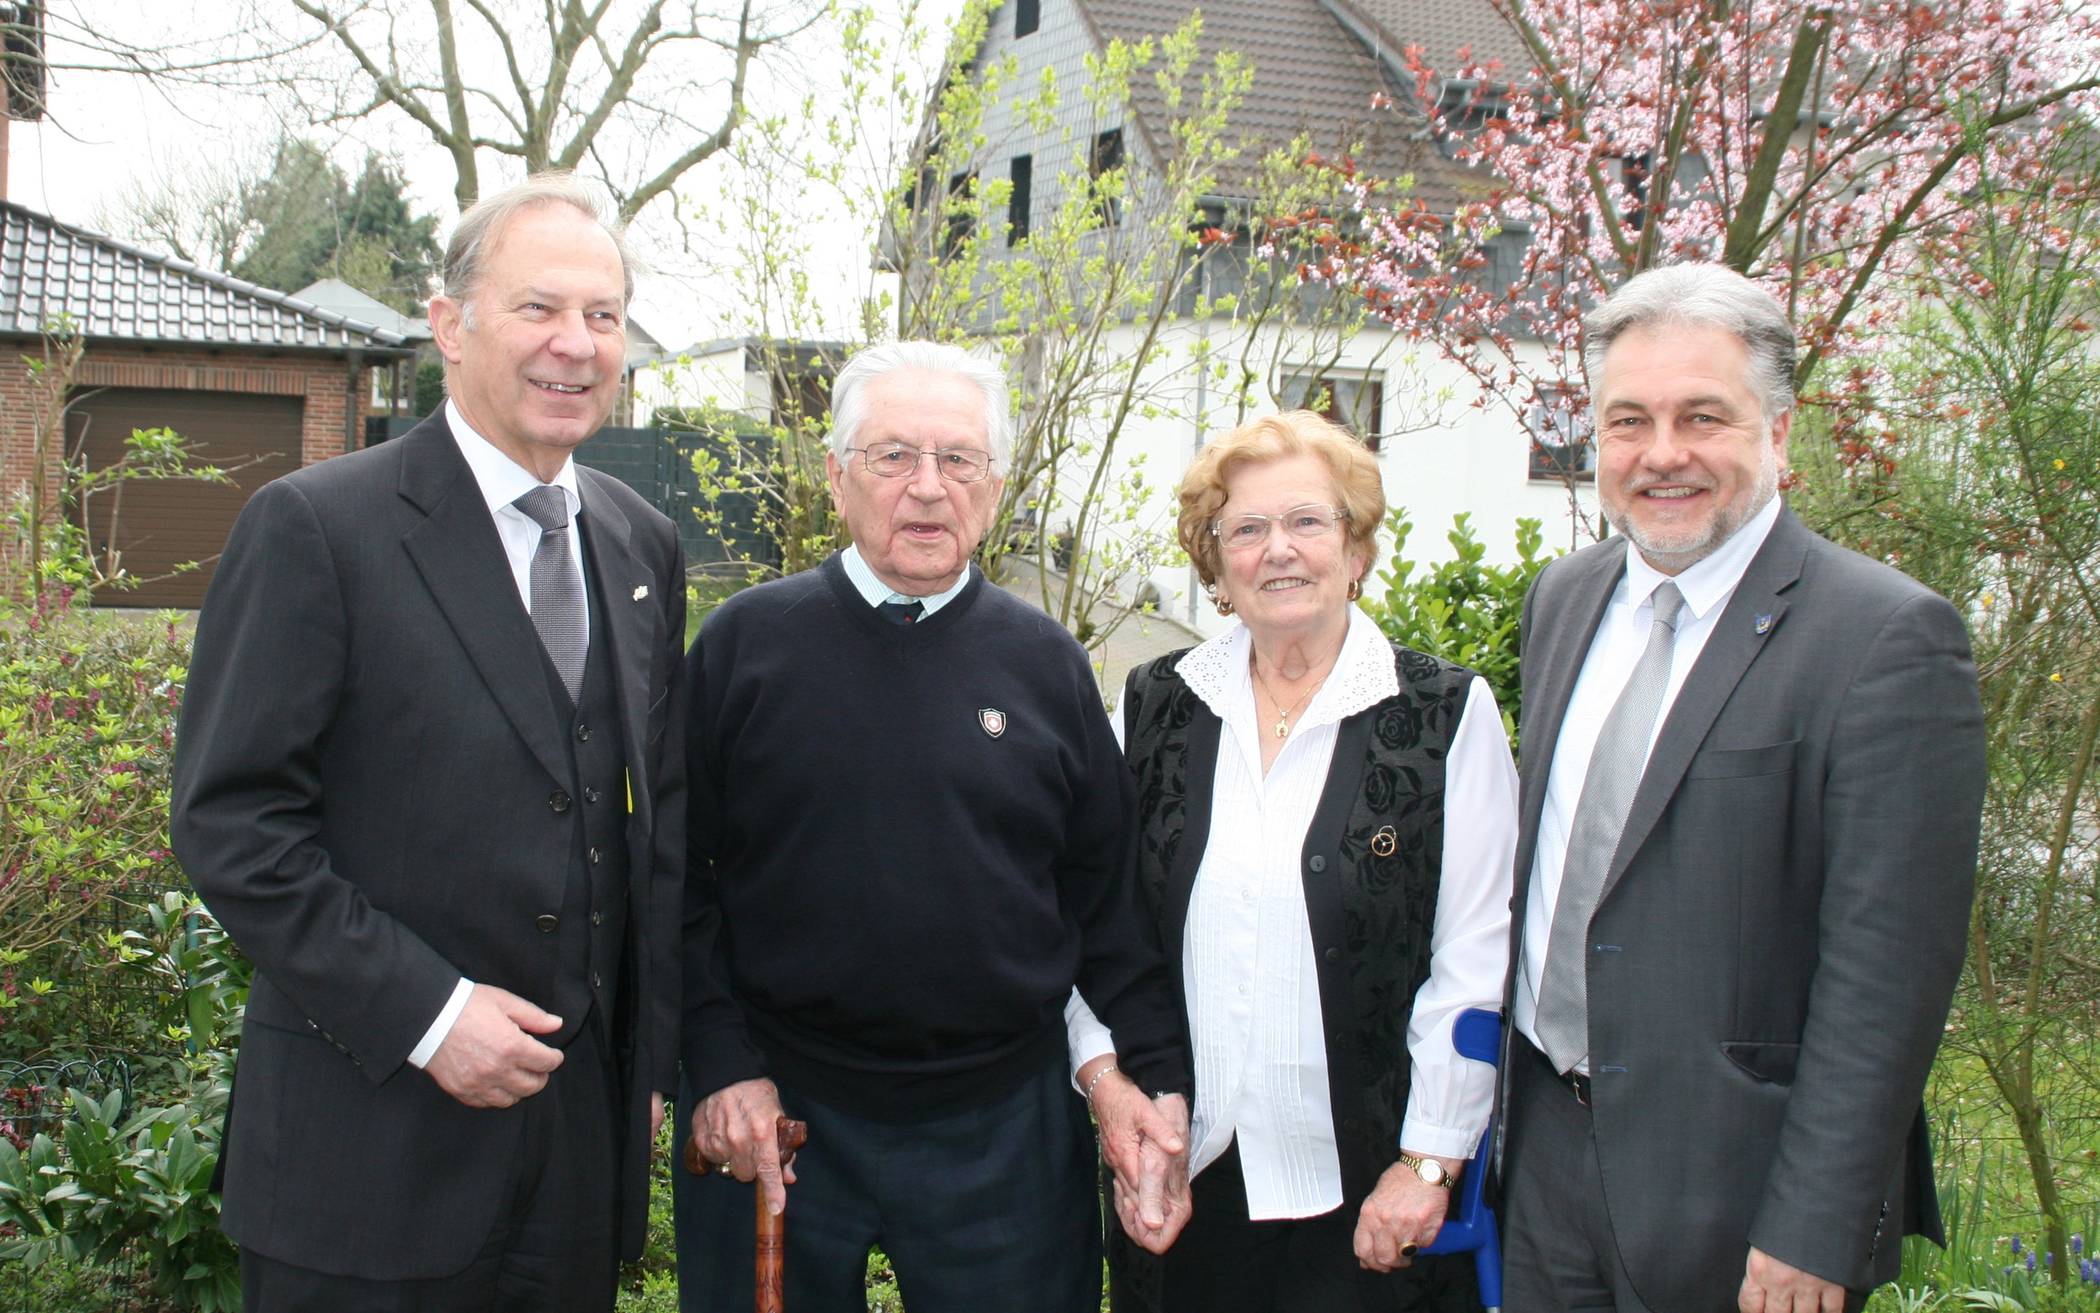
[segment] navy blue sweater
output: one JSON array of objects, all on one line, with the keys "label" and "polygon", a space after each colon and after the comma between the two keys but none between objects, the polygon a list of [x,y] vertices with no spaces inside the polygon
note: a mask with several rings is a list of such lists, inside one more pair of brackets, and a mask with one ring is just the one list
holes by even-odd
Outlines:
[{"label": "navy blue sweater", "polygon": [[689,655],[690,859],[686,905],[683,1062],[700,1095],[759,1074],[878,1117],[947,1108],[1012,1088],[1063,1051],[1063,1007],[1074,983],[1117,1037],[1119,1065],[1149,1091],[1188,1090],[1184,1029],[1155,940],[1132,898],[1134,794],[1083,649],[1053,620],[974,576],[957,598],[913,626],[889,624],[865,603],[834,557],[815,570],[737,593],[711,615]]}]

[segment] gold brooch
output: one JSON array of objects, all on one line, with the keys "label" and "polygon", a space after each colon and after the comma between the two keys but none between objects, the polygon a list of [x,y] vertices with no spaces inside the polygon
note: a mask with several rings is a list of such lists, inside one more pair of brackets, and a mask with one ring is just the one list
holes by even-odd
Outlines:
[{"label": "gold brooch", "polygon": [[1397,834],[1391,824],[1380,828],[1373,836],[1370,846],[1374,854],[1381,857],[1388,857],[1394,854],[1397,848]]}]

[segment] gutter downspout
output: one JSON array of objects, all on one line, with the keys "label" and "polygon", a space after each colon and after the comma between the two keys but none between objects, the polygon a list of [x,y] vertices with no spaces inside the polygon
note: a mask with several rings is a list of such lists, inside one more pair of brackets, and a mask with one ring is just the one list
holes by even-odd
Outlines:
[{"label": "gutter downspout", "polygon": [[343,450],[346,454],[361,448],[359,416],[361,396],[360,385],[363,368],[363,353],[361,349],[353,347],[348,350],[348,374],[346,390],[345,443]]}]

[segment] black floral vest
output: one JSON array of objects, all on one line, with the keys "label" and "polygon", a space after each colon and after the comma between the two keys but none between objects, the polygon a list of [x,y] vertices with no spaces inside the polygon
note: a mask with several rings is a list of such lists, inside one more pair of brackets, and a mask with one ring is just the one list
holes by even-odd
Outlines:
[{"label": "black floral vest", "polygon": [[[1306,835],[1301,868],[1317,964],[1336,1134],[1346,1201],[1358,1205],[1395,1159],[1411,1074],[1405,1036],[1414,996],[1427,977],[1442,860],[1446,755],[1465,706],[1472,672],[1395,644],[1398,694],[1341,721],[1330,773]],[[1182,940],[1190,893],[1208,835],[1221,721],[1175,672],[1179,651],[1134,669],[1125,686],[1126,753],[1136,773],[1140,814],[1137,880],[1145,905],[1158,922],[1176,989],[1182,985]]]}]

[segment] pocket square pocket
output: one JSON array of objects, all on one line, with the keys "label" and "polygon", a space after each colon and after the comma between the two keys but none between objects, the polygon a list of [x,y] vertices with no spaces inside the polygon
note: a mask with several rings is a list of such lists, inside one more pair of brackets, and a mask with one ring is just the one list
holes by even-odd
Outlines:
[{"label": "pocket square pocket", "polygon": [[1738,1068],[1758,1080],[1779,1085],[1791,1085],[1795,1074],[1800,1046],[1796,1043],[1769,1041],[1745,1041],[1741,1042],[1722,1042],[1720,1047],[1724,1055]]},{"label": "pocket square pocket", "polygon": [[1787,773],[1793,771],[1800,739],[1760,747],[1727,749],[1713,748],[1703,750],[1696,755],[1686,770],[1686,778],[1740,778]]}]

